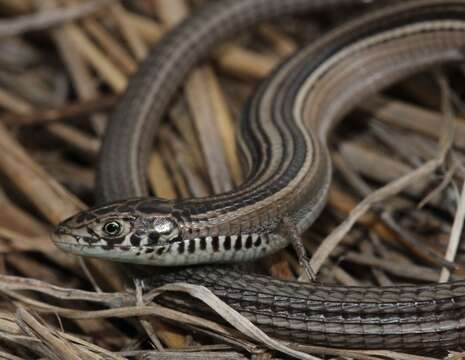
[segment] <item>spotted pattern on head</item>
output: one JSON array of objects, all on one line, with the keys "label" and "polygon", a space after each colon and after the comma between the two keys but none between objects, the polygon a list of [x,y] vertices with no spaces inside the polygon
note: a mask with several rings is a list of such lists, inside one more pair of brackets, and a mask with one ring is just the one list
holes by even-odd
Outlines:
[{"label": "spotted pattern on head", "polygon": [[268,241],[268,236],[263,234],[217,235],[200,234],[196,228],[183,228],[189,214],[185,214],[179,209],[173,209],[173,203],[169,201],[129,199],[125,201],[117,202],[88,210],[68,219],[59,225],[54,235],[56,245],[64,250],[78,254],[134,263],[162,265],[188,264],[245,259],[254,259],[268,252],[275,251],[278,247]]}]

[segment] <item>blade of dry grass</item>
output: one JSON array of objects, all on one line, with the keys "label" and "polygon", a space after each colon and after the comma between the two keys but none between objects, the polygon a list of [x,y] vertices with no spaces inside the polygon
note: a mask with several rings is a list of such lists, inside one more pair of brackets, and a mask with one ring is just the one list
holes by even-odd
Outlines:
[{"label": "blade of dry grass", "polygon": [[158,291],[180,291],[185,292],[194,297],[200,300],[206,304],[219,315],[243,334],[259,342],[264,344],[270,348],[294,357],[298,359],[311,360],[320,360],[319,358],[291,349],[283,343],[271,338],[236,311],[222,301],[208,289],[204,287],[181,283],[165,285],[158,289]]},{"label": "blade of dry grass", "polygon": [[[374,205],[385,199],[397,194],[409,186],[421,180],[431,174],[443,164],[447,154],[453,144],[455,127],[453,119],[446,112],[441,130],[438,149],[436,157],[409,173],[373,192],[367,196],[352,210],[347,219],[343,222],[325,239],[314,253],[310,261],[310,266],[316,274],[328,256],[337,245],[350,230],[355,223]],[[442,97],[448,99],[448,91],[444,87],[442,90]]]},{"label": "blade of dry grass", "polygon": [[116,0],[94,0],[92,1],[87,1],[78,5],[40,11],[29,15],[18,16],[11,19],[2,19],[0,22],[0,37],[12,36],[21,34],[25,32],[32,31],[42,30],[84,17],[99,10],[115,1]]}]

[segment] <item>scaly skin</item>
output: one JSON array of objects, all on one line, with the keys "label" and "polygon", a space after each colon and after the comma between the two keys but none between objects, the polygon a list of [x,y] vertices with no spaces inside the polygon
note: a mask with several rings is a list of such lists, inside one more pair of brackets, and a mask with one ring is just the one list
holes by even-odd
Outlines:
[{"label": "scaly skin", "polygon": [[[250,175],[244,184],[229,193],[198,199],[167,201],[155,198],[137,198],[111,204],[76,216],[62,224],[56,232],[57,245],[67,251],[126,262],[170,265],[251,259],[284,246],[288,240],[279,232],[283,219],[289,219],[300,232],[309,227],[323,209],[330,182],[331,169],[326,142],[331,129],[359,102],[371,95],[414,73],[435,65],[463,61],[465,44],[465,0],[421,0],[408,2],[368,14],[344,25],[304,48],[283,65],[260,87],[246,111],[239,135],[242,150],[249,164]],[[236,309],[269,333],[288,339],[316,344],[352,348],[385,348],[412,351],[429,351],[436,348],[451,349],[464,345],[464,306],[465,282],[438,285],[383,288],[332,287],[280,281],[265,277],[208,268],[197,268],[158,278],[167,281],[185,281],[205,285]],[[277,15],[356,1],[290,0],[229,0],[217,1],[186,21],[157,46],[132,80],[128,91],[113,117],[105,141],[98,173],[100,194],[108,201],[146,194],[144,167],[149,148],[160,119],[187,72],[218,41],[251,24]],[[176,303],[182,307],[192,308],[191,304],[180,298]]]}]

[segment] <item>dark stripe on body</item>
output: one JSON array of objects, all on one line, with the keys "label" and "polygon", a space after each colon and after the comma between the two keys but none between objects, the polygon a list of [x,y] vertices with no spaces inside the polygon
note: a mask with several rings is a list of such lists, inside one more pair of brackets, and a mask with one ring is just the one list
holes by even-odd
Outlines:
[{"label": "dark stripe on body", "polygon": [[218,252],[219,250],[219,237],[215,236],[216,237],[212,237],[212,247],[214,252]]},{"label": "dark stripe on body", "polygon": [[251,235],[247,235],[247,237],[245,243],[245,248],[247,249],[251,248],[253,243],[252,238],[252,236]]},{"label": "dark stripe on body", "polygon": [[230,236],[226,236],[224,242],[224,249],[226,250],[230,250],[231,248],[231,238]]},{"label": "dark stripe on body", "polygon": [[207,243],[205,238],[203,237],[201,238],[200,239],[200,248],[201,250],[205,250],[207,246]]},{"label": "dark stripe on body", "polygon": [[196,246],[196,241],[193,239],[194,240],[190,240],[188,244],[188,252],[192,254],[193,253],[195,252]]},{"label": "dark stripe on body", "polygon": [[236,242],[234,246],[234,249],[238,251],[239,250],[241,250],[242,246],[242,241],[241,236],[238,236]]}]

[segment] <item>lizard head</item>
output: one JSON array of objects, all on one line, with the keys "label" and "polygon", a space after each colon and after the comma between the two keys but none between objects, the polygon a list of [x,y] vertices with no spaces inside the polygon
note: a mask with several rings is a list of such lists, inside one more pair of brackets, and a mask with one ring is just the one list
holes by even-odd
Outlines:
[{"label": "lizard head", "polygon": [[181,220],[174,209],[173,202],[159,199],[136,199],[115,202],[81,212],[65,220],[57,226],[52,236],[56,246],[65,251],[79,255],[96,257],[125,262],[157,264],[157,258],[168,250],[172,244],[181,241]]}]

